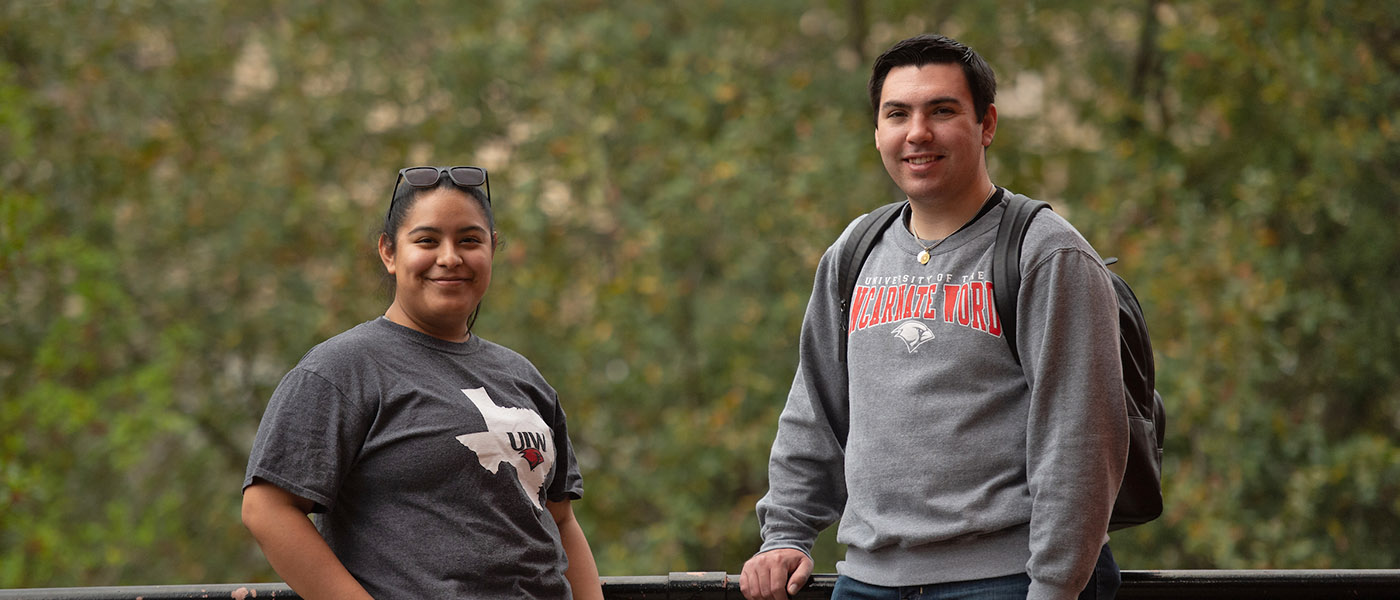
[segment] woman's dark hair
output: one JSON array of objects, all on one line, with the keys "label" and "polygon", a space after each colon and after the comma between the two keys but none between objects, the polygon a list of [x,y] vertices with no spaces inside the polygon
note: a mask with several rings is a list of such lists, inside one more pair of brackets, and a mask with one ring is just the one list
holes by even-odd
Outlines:
[{"label": "woman's dark hair", "polygon": [[[422,196],[438,189],[451,188],[458,190],[477,202],[486,218],[493,244],[499,247],[499,237],[496,231],[494,217],[490,201],[484,189],[479,186],[464,187],[457,185],[450,177],[443,175],[433,187],[415,187],[400,177],[394,192],[380,235],[386,242],[391,251],[396,251],[397,234],[411,208]],[[393,299],[396,288],[396,282],[393,275],[385,273],[384,282],[388,297]],[[481,300],[467,322],[467,331],[470,333],[480,310]]]},{"label": "woman's dark hair", "polygon": [[956,63],[961,65],[973,99],[975,116],[979,124],[984,119],[988,106],[995,102],[996,84],[994,72],[981,56],[965,45],[945,36],[934,34],[923,34],[897,42],[874,61],[869,87],[871,107],[877,126],[881,97],[884,83],[889,71],[896,67],[912,65],[918,67],[930,64]]},{"label": "woman's dark hair", "polygon": [[390,207],[386,215],[381,235],[386,236],[391,250],[395,247],[397,232],[402,225],[404,219],[419,197],[435,190],[449,187],[462,192],[477,201],[488,222],[488,226],[494,238],[496,231],[491,204],[484,190],[478,186],[466,187],[458,186],[450,177],[442,176],[434,187],[416,187],[400,178],[394,191]]}]

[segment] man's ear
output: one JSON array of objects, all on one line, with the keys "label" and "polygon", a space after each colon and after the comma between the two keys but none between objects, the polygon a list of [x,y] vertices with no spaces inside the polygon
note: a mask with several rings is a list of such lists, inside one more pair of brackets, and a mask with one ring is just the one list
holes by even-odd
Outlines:
[{"label": "man's ear", "polygon": [[388,274],[395,275],[394,253],[394,249],[390,243],[388,235],[381,233],[378,243],[378,254]]},{"label": "man's ear", "polygon": [[988,104],[982,123],[982,144],[985,148],[990,146],[993,140],[995,134],[997,121],[997,112],[994,104]]}]

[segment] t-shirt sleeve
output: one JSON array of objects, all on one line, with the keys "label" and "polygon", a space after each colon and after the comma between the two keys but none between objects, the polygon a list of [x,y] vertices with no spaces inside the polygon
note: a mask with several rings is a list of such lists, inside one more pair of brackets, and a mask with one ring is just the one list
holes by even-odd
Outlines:
[{"label": "t-shirt sleeve", "polygon": [[583,480],[568,433],[565,412],[559,403],[556,394],[553,414],[549,424],[554,436],[554,446],[558,449],[554,475],[548,486],[545,499],[555,502],[580,499],[583,495]]},{"label": "t-shirt sleeve", "polygon": [[286,375],[275,390],[260,423],[250,456],[243,486],[245,490],[256,479],[262,479],[291,493],[315,502],[315,512],[323,512],[333,506],[340,483],[353,464],[366,435],[370,420],[363,415],[364,410],[348,400],[345,394],[331,382],[315,373],[298,366]]}]

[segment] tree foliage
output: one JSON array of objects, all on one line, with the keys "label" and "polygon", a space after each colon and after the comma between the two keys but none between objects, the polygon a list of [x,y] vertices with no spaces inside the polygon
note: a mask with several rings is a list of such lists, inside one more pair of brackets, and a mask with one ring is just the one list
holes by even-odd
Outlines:
[{"label": "tree foliage", "polygon": [[[1169,413],[1165,516],[1113,538],[1125,568],[1375,568],[1400,562],[1400,355],[1397,204],[1400,182],[1400,8],[1385,2],[930,3],[905,1],[489,2],[43,2],[19,0],[0,9],[0,587],[237,581],[275,577],[238,521],[238,488],[251,439],[271,388],[310,345],[382,312],[387,302],[372,245],[398,166],[474,163],[489,168],[503,246],[477,332],[529,356],[561,392],[586,478],[587,497],[576,505],[605,575],[737,569],[758,543],[752,505],[766,489],[766,455],[795,365],[797,333],[818,257],[845,223],[895,194],[873,148],[865,86],[870,58],[894,41],[926,30],[947,33],[981,50],[999,74],[1001,119],[990,162],[995,182],[1053,203],[1134,283],[1148,315]],[[817,568],[829,571],[840,550],[824,536]]]}]

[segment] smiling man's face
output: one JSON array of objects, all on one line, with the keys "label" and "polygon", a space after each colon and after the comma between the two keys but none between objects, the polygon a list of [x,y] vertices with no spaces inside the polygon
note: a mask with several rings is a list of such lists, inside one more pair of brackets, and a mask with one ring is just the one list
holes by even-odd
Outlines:
[{"label": "smiling man's face", "polygon": [[970,88],[960,65],[952,63],[936,63],[919,66],[907,65],[891,69],[884,82],[876,120],[875,141],[886,170],[901,190],[917,203],[944,203],[979,202],[985,194],[986,169],[984,148],[990,144],[995,133],[996,109],[990,105],[981,123],[977,120]]}]

